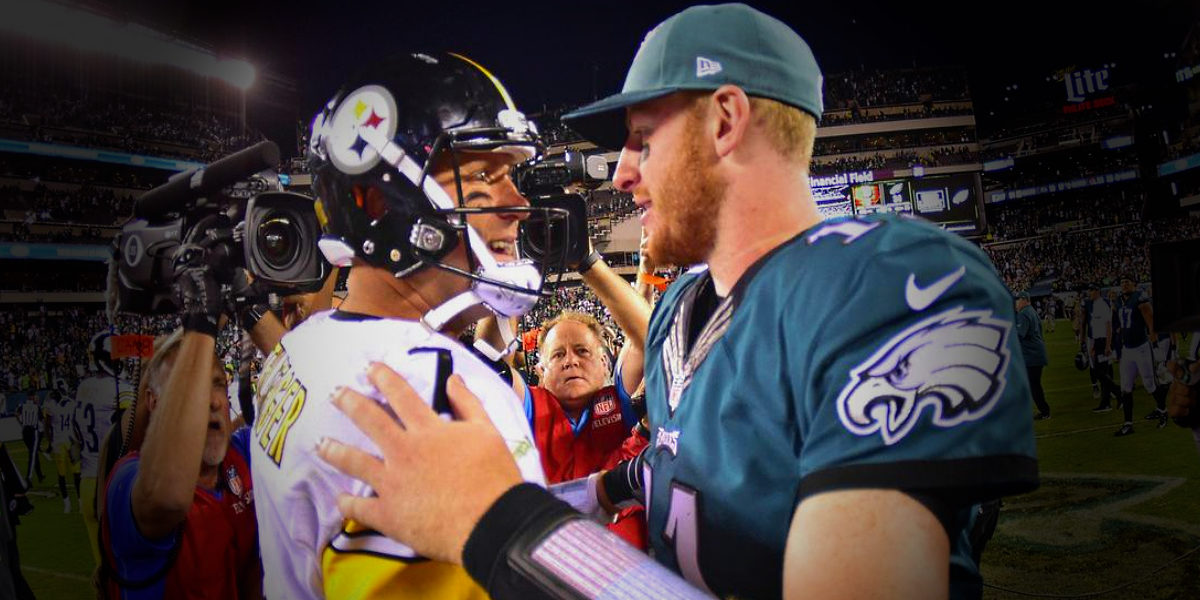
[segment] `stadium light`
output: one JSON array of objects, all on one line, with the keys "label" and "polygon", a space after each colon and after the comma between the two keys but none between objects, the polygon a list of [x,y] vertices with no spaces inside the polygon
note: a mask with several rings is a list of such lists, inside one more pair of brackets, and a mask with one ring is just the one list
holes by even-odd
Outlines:
[{"label": "stadium light", "polygon": [[230,84],[244,91],[253,85],[256,78],[256,71],[255,67],[246,61],[226,59],[218,63],[216,67],[216,76]]},{"label": "stadium light", "polygon": [[135,23],[121,24],[95,13],[41,0],[24,0],[20,11],[9,11],[0,22],[0,30],[72,48],[87,53],[100,53],[146,63],[172,66],[191,71],[201,76],[218,78],[244,91],[252,85],[256,78],[256,69],[245,60],[225,59],[219,60],[212,52]]}]

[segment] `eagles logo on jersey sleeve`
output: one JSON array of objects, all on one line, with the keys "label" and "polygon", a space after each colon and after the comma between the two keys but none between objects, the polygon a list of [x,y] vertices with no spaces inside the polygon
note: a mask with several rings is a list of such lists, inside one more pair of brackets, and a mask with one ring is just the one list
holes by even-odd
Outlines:
[{"label": "eagles logo on jersey sleeve", "polygon": [[[851,488],[897,489],[943,499],[950,510],[965,514],[972,503],[1037,486],[1027,377],[1013,330],[1013,302],[984,254],[968,242],[920,220],[890,216],[825,221],[776,248],[747,269],[726,298],[713,298],[711,278],[701,270],[680,277],[655,306],[647,342],[647,409],[654,428],[644,470],[650,539],[656,559],[719,596],[780,597],[787,527],[798,503],[814,493]],[[965,535],[955,528],[953,556],[970,561]],[[688,322],[699,297],[712,309],[703,324]],[[971,575],[966,568],[951,572],[951,587],[970,584]],[[714,475],[754,473],[754,477]]]},{"label": "eagles logo on jersey sleeve", "polygon": [[929,407],[928,417],[933,424],[945,428],[985,416],[1004,390],[1009,356],[1006,343],[1010,328],[1009,323],[995,318],[990,310],[967,311],[960,308],[953,308],[921,321],[895,336],[866,361],[852,370],[849,383],[842,389],[837,401],[838,415],[846,429],[860,436],[879,434],[887,446],[902,440],[916,425],[924,408]]},{"label": "eagles logo on jersey sleeve", "polygon": [[[821,292],[837,297],[818,318],[826,334],[815,351],[825,368],[803,384],[810,387],[811,413],[801,465],[803,476],[816,475],[801,486],[810,494],[828,485],[853,486],[875,483],[906,489],[905,478],[930,488],[955,488],[979,483],[979,477],[956,482],[961,470],[972,470],[1002,454],[1026,457],[1018,471],[1004,474],[1022,487],[1037,475],[1028,413],[1029,385],[1014,330],[1014,308],[1010,296],[984,254],[964,240],[932,230],[929,224],[898,218],[863,236],[861,241],[818,254],[828,261],[836,254],[863,252],[869,256],[853,258],[851,264],[861,265],[856,276],[831,283]],[[919,461],[942,461],[944,469],[924,472],[916,479],[910,471]],[[823,303],[813,297],[805,306],[814,310]]]},{"label": "eagles logo on jersey sleeve", "polygon": [[476,394],[509,444],[526,480],[544,484],[539,459],[520,404],[510,387],[471,353],[457,343],[414,322],[388,319],[338,318],[339,312],[315,314],[286,336],[265,363],[257,394],[257,414],[250,442],[255,482],[255,501],[264,571],[264,596],[271,598],[340,598],[401,597],[481,598],[487,597],[461,567],[427,561],[402,544],[342,518],[335,502],[340,493],[368,496],[374,492],[363,483],[338,472],[315,456],[318,441],[326,436],[379,455],[377,447],[329,400],[338,387],[345,386],[384,402],[364,376],[370,362],[383,362],[399,372],[427,402],[432,402],[440,374],[441,354]]}]

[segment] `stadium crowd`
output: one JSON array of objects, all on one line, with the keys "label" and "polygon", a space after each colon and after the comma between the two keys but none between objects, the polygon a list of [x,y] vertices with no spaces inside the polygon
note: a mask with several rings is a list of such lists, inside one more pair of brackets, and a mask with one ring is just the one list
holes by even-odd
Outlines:
[{"label": "stadium crowd", "polygon": [[221,116],[200,108],[181,106],[165,107],[135,100],[127,96],[94,93],[86,96],[44,86],[9,86],[0,91],[0,125],[8,135],[38,142],[67,144],[207,162],[247,146],[260,139],[262,135],[237,133],[233,115]]},{"label": "stadium crowd", "polygon": [[833,109],[822,115],[821,126],[834,126],[891,121],[970,115],[974,115],[974,110],[969,104],[957,103],[947,103],[937,104],[930,101],[917,106],[909,105],[894,109],[862,108]]},{"label": "stadium crowd", "polygon": [[1129,116],[1131,109],[1126,103],[1118,102],[1114,104],[1074,114],[1063,114],[1059,104],[1046,104],[1034,106],[1011,106],[1012,113],[1002,115],[991,124],[980,124],[980,138],[992,141],[1000,140],[1044,132],[1047,127],[1047,121],[1052,121],[1058,127],[1104,122],[1108,120]]},{"label": "stadium crowd", "polygon": [[0,179],[30,180],[36,183],[47,182],[56,182],[80,184],[85,183],[95,186],[112,187],[133,190],[146,190],[165,181],[170,173],[146,168],[123,167],[73,160],[47,160],[43,157],[11,154],[0,154]]},{"label": "stadium crowd", "polygon": [[[936,103],[970,100],[965,71],[947,68],[883,70],[863,70],[827,75],[825,79],[825,110],[820,125],[827,126],[974,114],[969,106],[940,106]],[[582,142],[582,137],[562,123],[559,118],[569,107],[558,107],[531,114],[546,144],[553,145]],[[864,108],[902,107],[901,110],[877,111]]]},{"label": "stadium crowd", "polygon": [[815,156],[826,156],[845,153],[896,149],[971,143],[975,142],[974,128],[965,127],[907,132],[891,132],[884,134],[872,134],[831,138],[827,137],[816,139],[813,152]]},{"label": "stadium crowd", "polygon": [[116,192],[112,189],[83,184],[74,189],[51,188],[39,183],[30,191],[14,185],[0,185],[0,209],[6,220],[32,217],[32,221],[110,225],[123,221],[132,211],[135,194]]},{"label": "stadium crowd", "polygon": [[989,173],[988,178],[1002,183],[1007,187],[1016,188],[1040,184],[1048,184],[1062,182],[1093,175],[1104,175],[1128,169],[1138,169],[1136,156],[1130,151],[1118,150],[1104,150],[1094,146],[1075,150],[1035,155],[1016,159],[1014,170]]},{"label": "stadium crowd", "polygon": [[50,388],[57,379],[62,378],[70,389],[74,389],[88,363],[88,341],[101,331],[132,332],[158,336],[177,327],[178,318],[173,316],[146,317],[119,315],[112,327],[102,307],[91,304],[17,304],[5,306],[0,312],[0,352],[6,358],[0,369],[0,383],[6,392],[30,392]]},{"label": "stadium crowd", "polygon": [[1034,236],[1050,232],[1128,224],[1139,220],[1145,197],[1134,188],[1123,190],[1102,188],[1097,191],[1082,190],[1068,194],[1042,196],[985,205],[990,238],[998,240],[1012,240]]},{"label": "stadium crowd", "polygon": [[1137,282],[1150,281],[1149,244],[1200,237],[1200,217],[1187,217],[1180,219],[1159,219],[1101,228],[1050,234],[1015,242],[989,244],[984,247],[1006,284],[1013,290],[1029,289],[1036,281],[1053,278],[1052,288],[1056,292],[1074,291],[1087,282],[1098,282],[1106,286],[1116,285],[1122,276],[1133,276]]},{"label": "stadium crowd", "polygon": [[864,70],[827,75],[824,84],[825,104],[831,110],[845,108],[910,104],[947,100],[969,99],[970,95],[965,71],[951,68],[922,68],[916,69],[877,71]]}]

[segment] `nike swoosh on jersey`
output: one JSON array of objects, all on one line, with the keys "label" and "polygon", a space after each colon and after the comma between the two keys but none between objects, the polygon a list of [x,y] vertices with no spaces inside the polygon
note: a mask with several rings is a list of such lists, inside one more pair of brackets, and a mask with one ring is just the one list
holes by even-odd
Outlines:
[{"label": "nike swoosh on jersey", "polygon": [[916,285],[915,274],[910,274],[907,281],[905,292],[906,302],[913,311],[921,311],[933,304],[936,300],[959,280],[965,273],[965,264],[953,272],[923,288]]}]

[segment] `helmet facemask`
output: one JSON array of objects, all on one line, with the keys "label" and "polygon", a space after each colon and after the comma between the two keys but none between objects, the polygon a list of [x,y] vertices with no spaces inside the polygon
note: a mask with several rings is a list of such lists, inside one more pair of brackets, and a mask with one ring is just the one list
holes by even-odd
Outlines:
[{"label": "helmet facemask", "polygon": [[482,208],[464,206],[463,176],[459,159],[461,153],[496,152],[513,154],[526,161],[540,159],[541,145],[535,138],[528,141],[513,138],[512,130],[498,128],[494,130],[477,129],[457,130],[439,136],[430,155],[435,158],[440,151],[448,153],[454,178],[457,203],[438,185],[426,186],[423,182],[432,182],[430,168],[434,160],[427,161],[422,174],[422,188],[437,208],[437,213],[456,228],[467,244],[468,269],[464,270],[437,260],[426,264],[472,280],[471,289],[426,314],[423,320],[432,328],[439,328],[456,315],[476,304],[482,304],[496,315],[505,348],[495,349],[476,343],[477,348],[494,360],[509,351],[517,341],[508,319],[528,313],[540,298],[552,296],[552,291],[565,271],[568,245],[565,240],[557,246],[563,250],[556,256],[543,257],[539,264],[532,261],[521,246],[519,234],[515,240],[517,260],[502,262],[496,260],[478,230],[469,224],[469,215],[504,214],[525,214],[521,226],[528,222],[528,216],[541,213],[537,227],[543,228],[543,239],[551,239],[552,231],[565,232],[568,213],[564,209],[507,206]]},{"label": "helmet facemask", "polygon": [[[504,110],[496,120],[511,123],[506,127],[455,128],[441,133],[427,150],[427,160],[411,154],[377,128],[361,127],[354,130],[366,149],[380,157],[381,182],[369,184],[382,189],[398,175],[421,192],[428,207],[420,217],[409,211],[389,215],[403,200],[395,199],[382,215],[370,215],[371,228],[386,227],[402,248],[383,248],[381,243],[369,238],[352,247],[345,239],[325,237],[320,246],[332,264],[345,266],[355,254],[379,266],[388,253],[406,253],[415,259],[392,271],[396,277],[405,277],[428,265],[471,280],[471,289],[430,310],[422,320],[436,331],[465,310],[481,303],[499,318],[503,335],[508,319],[528,312],[540,298],[552,296],[551,290],[565,271],[567,242],[556,245],[564,250],[557,256],[543,257],[538,266],[525,254],[517,237],[517,261],[498,262],[477,230],[468,223],[468,215],[495,214],[541,214],[538,227],[544,227],[544,239],[551,239],[552,231],[565,236],[568,213],[563,209],[514,206],[480,208],[464,206],[463,179],[460,162],[461,153],[500,152],[527,161],[540,159],[542,146],[532,125],[524,125],[524,116],[514,110]],[[431,176],[436,157],[447,155],[453,174],[456,200]],[[466,241],[468,268],[462,269],[444,261],[460,241]],[[314,126],[314,142],[319,143],[318,137],[330,137],[319,117]],[[337,168],[331,161],[321,169]]]}]

